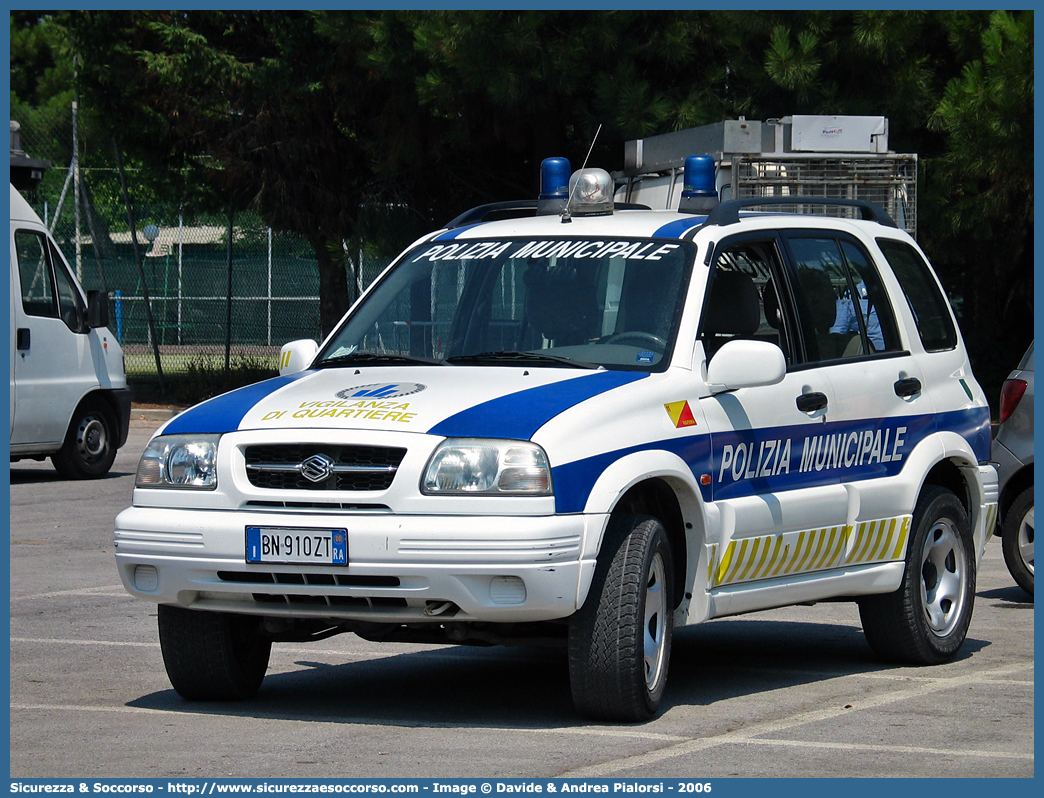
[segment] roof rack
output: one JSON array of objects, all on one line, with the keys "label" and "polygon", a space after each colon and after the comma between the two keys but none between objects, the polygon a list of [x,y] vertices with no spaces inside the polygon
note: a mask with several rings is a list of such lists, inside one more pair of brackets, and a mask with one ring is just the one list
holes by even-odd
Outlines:
[{"label": "roof rack", "polygon": [[708,215],[704,225],[713,226],[725,226],[738,223],[740,210],[749,207],[775,205],[804,205],[845,206],[860,209],[862,220],[875,221],[885,226],[898,228],[897,224],[881,206],[867,201],[851,199],[807,196],[775,196],[773,197],[746,197],[728,200],[717,205]]},{"label": "roof rack", "polygon": [[[466,211],[453,219],[445,225],[445,229],[450,230],[487,221],[529,217],[537,215],[539,206],[539,200],[514,200],[485,204]],[[636,203],[625,203],[615,202],[613,210],[651,210],[648,205]]]},{"label": "roof rack", "polygon": [[477,223],[499,219],[520,218],[535,215],[537,207],[537,200],[521,200],[490,203],[475,207],[459,215],[445,225],[445,229],[453,229]]}]

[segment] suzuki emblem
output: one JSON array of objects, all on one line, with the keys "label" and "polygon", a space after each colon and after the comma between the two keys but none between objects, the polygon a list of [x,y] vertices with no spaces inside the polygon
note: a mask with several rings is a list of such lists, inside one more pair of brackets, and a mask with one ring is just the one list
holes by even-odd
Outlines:
[{"label": "suzuki emblem", "polygon": [[322,454],[316,454],[305,459],[300,465],[300,471],[303,477],[313,482],[317,483],[327,479],[332,474],[334,463],[330,458]]}]

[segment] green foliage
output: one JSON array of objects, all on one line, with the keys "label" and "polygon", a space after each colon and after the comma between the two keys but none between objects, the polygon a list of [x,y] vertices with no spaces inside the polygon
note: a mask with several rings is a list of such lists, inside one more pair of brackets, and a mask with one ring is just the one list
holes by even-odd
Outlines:
[{"label": "green foliage", "polygon": [[[1033,12],[995,11],[981,28],[979,57],[962,64],[959,74],[948,80],[939,103],[928,121],[931,128],[944,134],[948,147],[926,169],[925,213],[929,222],[924,243],[944,266],[950,290],[963,300],[962,325],[978,376],[988,385],[995,388],[1010,370],[1033,335]],[[966,28],[963,23],[959,30],[964,37]]]},{"label": "green foliage", "polygon": [[[561,154],[579,167],[601,125],[591,162],[616,168],[624,141],[739,116],[766,119],[791,114],[866,114],[888,116],[892,149],[918,153],[925,177],[919,192],[921,238],[960,309],[977,370],[990,359],[1013,361],[1031,336],[1033,12],[878,10],[578,11],[67,11],[54,17],[12,14],[12,91],[35,102],[58,96],[45,77],[68,67],[67,38],[81,55],[80,83],[85,105],[97,109],[144,182],[184,198],[185,207],[251,207],[275,228],[300,232],[311,242],[320,266],[324,329],[348,306],[344,267],[361,242],[386,242],[390,250],[477,203],[536,194],[539,160]],[[984,382],[994,391],[992,370]]]},{"label": "green foliage", "polygon": [[73,71],[71,54],[62,31],[53,18],[40,12],[10,11],[10,55],[11,65],[10,106],[23,105],[59,107],[68,108],[73,96]]},{"label": "green foliage", "polygon": [[191,406],[226,392],[276,376],[275,364],[259,357],[233,355],[230,361],[230,368],[226,371],[223,357],[200,355],[191,360],[184,370],[165,374],[163,391],[153,373],[142,375],[129,375],[129,381],[135,401],[142,403],[163,403],[172,402],[185,406]]}]

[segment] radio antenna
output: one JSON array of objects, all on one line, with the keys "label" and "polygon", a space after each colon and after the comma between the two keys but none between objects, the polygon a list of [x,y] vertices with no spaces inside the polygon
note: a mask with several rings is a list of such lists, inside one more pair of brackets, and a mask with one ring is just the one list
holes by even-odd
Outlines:
[{"label": "radio antenna", "polygon": [[[569,194],[567,201],[560,214],[562,223],[571,223],[571,218],[568,210],[569,202],[573,199],[573,194],[576,190],[580,182],[578,179],[574,184],[572,189]],[[597,128],[586,156],[581,169],[586,168],[589,159],[601,130],[602,124],[600,123]]]}]

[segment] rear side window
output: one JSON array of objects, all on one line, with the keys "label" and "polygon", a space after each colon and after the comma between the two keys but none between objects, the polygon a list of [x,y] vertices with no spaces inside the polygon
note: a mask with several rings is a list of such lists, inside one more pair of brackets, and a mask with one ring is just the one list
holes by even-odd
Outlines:
[{"label": "rear side window", "polygon": [[941,351],[956,348],[957,336],[946,298],[942,293],[928,265],[915,248],[902,241],[878,238],[877,242],[901,286],[914,316],[920,338],[927,351]]}]

